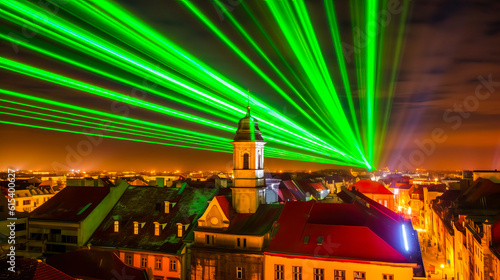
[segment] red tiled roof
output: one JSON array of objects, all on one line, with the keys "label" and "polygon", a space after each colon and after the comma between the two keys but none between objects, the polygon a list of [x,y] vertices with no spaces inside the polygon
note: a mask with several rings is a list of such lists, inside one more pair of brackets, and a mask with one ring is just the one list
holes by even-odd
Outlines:
[{"label": "red tiled roof", "polygon": [[281,200],[281,201],[285,202],[286,201],[297,201],[297,198],[291,193],[289,189],[285,188],[281,188],[278,190],[278,194]]},{"label": "red tiled roof", "polygon": [[297,200],[305,200],[305,195],[303,191],[297,187],[297,186],[293,180],[285,180],[280,183],[280,189],[283,188],[287,188],[293,195]]},{"label": "red tiled roof", "polygon": [[231,220],[231,213],[235,211],[232,211],[232,207],[231,205],[225,196],[215,196],[215,198],[219,204],[227,219]]},{"label": "red tiled roof", "polygon": [[0,262],[0,279],[21,279],[44,280],[76,280],[76,279],[53,267],[47,264],[33,259],[21,258],[16,258],[16,268],[15,266],[16,273],[11,273],[13,272],[7,270],[10,265],[5,261]]},{"label": "red tiled roof", "polygon": [[31,211],[30,219],[54,220],[71,221],[75,221],[77,222],[85,219],[110,192],[110,187],[66,187],[46,202],[32,212]]},{"label": "red tiled roof", "polygon": [[444,193],[447,189],[447,186],[444,184],[436,184],[432,185],[428,185],[428,187],[427,188],[429,192],[440,192]]},{"label": "red tiled roof", "polygon": [[393,193],[386,188],[380,183],[375,181],[367,180],[360,180],[352,186],[350,187],[355,187],[359,192],[363,193],[384,194],[388,194],[392,195]]},{"label": "red tiled roof", "polygon": [[[410,263],[409,259],[403,255],[402,232],[400,223],[363,205],[351,204],[317,203],[313,201],[306,202],[287,202],[278,221],[278,231],[270,243],[268,252],[292,255],[347,259],[404,263]],[[318,246],[318,237],[323,237],[323,243]],[[309,235],[309,241],[305,242],[305,237]],[[419,245],[411,244],[413,248]]]}]

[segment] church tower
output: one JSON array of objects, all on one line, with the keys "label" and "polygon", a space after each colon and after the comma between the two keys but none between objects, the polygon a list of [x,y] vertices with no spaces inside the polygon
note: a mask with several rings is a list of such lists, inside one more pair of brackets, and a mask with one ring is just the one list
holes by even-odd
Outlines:
[{"label": "church tower", "polygon": [[232,205],[237,213],[255,213],[260,204],[265,204],[265,188],[264,169],[263,165],[264,161],[264,145],[266,144],[259,129],[257,120],[251,117],[250,108],[248,105],[246,116],[239,121],[236,135],[233,141],[233,162],[234,166],[233,171],[234,177],[232,189]]}]

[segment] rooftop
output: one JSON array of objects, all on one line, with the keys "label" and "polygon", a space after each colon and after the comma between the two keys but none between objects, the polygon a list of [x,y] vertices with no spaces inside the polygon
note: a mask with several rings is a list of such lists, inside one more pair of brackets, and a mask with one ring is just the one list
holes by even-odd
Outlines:
[{"label": "rooftop", "polygon": [[[178,188],[152,187],[141,186],[128,188],[114,207],[95,232],[89,241],[94,246],[137,249],[152,251],[161,251],[167,253],[175,253],[182,247],[182,238],[177,236],[177,223],[184,225],[184,237],[191,231],[195,222],[203,213],[208,204],[207,202],[216,194],[217,189]],[[139,234],[134,234],[134,222],[140,223]],[[155,222],[160,225],[160,234],[155,236]],[[114,221],[119,221],[119,232],[114,232]],[[169,202],[170,206],[169,213],[165,213],[165,201]]]},{"label": "rooftop", "polygon": [[30,219],[51,220],[71,221],[78,222],[84,220],[99,204],[110,192],[110,187],[66,187],[46,202],[31,212]]}]

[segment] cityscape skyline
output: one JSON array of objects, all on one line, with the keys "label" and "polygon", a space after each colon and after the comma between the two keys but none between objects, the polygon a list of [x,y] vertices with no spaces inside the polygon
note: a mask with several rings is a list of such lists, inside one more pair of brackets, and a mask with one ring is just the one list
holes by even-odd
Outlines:
[{"label": "cityscape skyline", "polygon": [[[424,168],[429,169],[494,169],[498,167],[500,156],[498,128],[499,114],[497,109],[500,74],[496,64],[500,59],[500,55],[495,47],[498,41],[498,23],[490,13],[483,14],[484,10],[495,10],[498,3],[491,1],[476,3],[442,1],[435,5],[428,1],[420,1],[413,4],[407,27],[393,106],[387,129],[386,140],[381,148],[383,152],[378,169],[388,167],[392,170]],[[220,170],[229,169],[231,158],[230,154],[118,140],[106,138],[91,142],[90,148],[81,143],[89,140],[87,136],[0,124],[1,135],[16,135],[1,139],[2,166],[24,169],[57,169],[52,166],[66,166],[70,169],[125,169],[205,170],[215,166]],[[135,1],[127,1],[122,4],[129,10],[141,15],[147,15],[148,23],[179,41],[185,47],[222,70],[228,72],[253,92],[268,92],[264,85],[253,77],[242,67],[235,67],[222,57],[231,55],[221,48],[215,51],[221,43],[180,5],[170,5],[165,14],[151,5],[140,5]],[[104,109],[110,105],[102,99],[90,99],[79,96],[75,90],[58,87],[2,69],[2,84],[7,90],[37,92],[45,96],[71,96],[72,102],[101,102]],[[5,42],[1,45],[3,55],[12,59],[42,65],[49,62],[51,69],[60,70],[61,66],[26,49],[19,48],[16,52],[12,45]],[[277,159],[268,157],[268,165],[271,170],[287,169],[293,170],[325,169],[336,165]],[[109,88],[128,92],[127,87],[74,70],[73,76],[96,82]],[[223,28],[228,29],[228,20],[219,19],[218,9],[203,3],[201,8]],[[151,119],[158,118],[135,107],[130,107],[130,113]],[[287,105],[280,111],[293,117],[297,115],[296,110]],[[440,141],[431,140],[435,129],[440,133]],[[234,12],[237,16],[245,10],[240,6],[234,6]],[[202,50],[198,48],[197,40],[202,40],[207,47]],[[481,99],[475,97],[475,90],[481,86]],[[194,131],[204,131],[203,127],[191,126]],[[339,22],[347,22],[349,17],[340,16]],[[3,120],[11,120],[10,116],[2,115]],[[464,103],[468,109],[460,114]],[[317,28],[318,33],[323,34],[325,30]],[[191,161],[192,157],[204,160]],[[441,41],[454,42],[445,45]],[[165,17],[169,18],[170,22],[164,22]],[[149,100],[157,100],[148,95]],[[315,6],[310,9],[315,13]],[[339,10],[345,9],[341,4]]]}]

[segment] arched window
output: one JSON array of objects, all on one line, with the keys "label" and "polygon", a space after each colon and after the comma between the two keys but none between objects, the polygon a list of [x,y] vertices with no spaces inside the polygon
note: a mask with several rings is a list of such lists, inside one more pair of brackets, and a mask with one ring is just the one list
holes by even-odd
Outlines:
[{"label": "arched window", "polygon": [[249,154],[247,153],[246,152],[243,156],[243,169],[249,169]]},{"label": "arched window", "polygon": [[260,149],[258,152],[258,169],[262,169],[262,157]]}]

